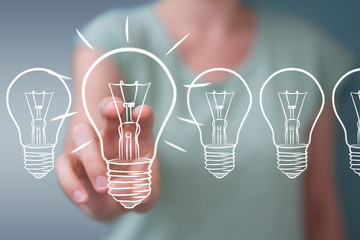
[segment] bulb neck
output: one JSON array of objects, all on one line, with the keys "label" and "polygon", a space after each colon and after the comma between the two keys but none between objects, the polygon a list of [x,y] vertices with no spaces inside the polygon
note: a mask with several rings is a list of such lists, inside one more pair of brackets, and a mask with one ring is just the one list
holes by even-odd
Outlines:
[{"label": "bulb neck", "polygon": [[24,145],[24,161],[25,159],[24,165],[25,163],[24,168],[37,179],[40,179],[46,176],[54,167],[54,145],[48,144],[46,145],[39,146],[29,145]]},{"label": "bulb neck", "polygon": [[223,178],[230,172],[234,169],[235,165],[235,146],[234,144],[230,144],[222,146],[219,146],[210,144],[204,146],[205,166],[206,169],[218,179],[222,179]]},{"label": "bulb neck", "polygon": [[291,179],[293,179],[299,176],[302,172],[306,170],[307,166],[308,154],[308,146],[305,144],[299,144],[297,145],[277,145],[277,157],[278,169],[282,171],[285,175]]},{"label": "bulb neck", "polygon": [[360,145],[358,144],[353,144],[355,145],[350,145],[349,148],[350,163],[350,167],[354,172],[360,176]]}]

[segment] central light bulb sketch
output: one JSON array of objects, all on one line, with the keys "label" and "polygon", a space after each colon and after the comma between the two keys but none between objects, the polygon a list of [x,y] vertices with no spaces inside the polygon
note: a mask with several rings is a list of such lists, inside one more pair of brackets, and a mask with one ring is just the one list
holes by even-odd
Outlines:
[{"label": "central light bulb sketch", "polygon": [[[143,49],[130,48],[120,48],[109,51],[98,58],[90,67],[84,77],[82,88],[82,100],[85,112],[99,139],[101,154],[106,163],[108,172],[108,193],[125,208],[131,209],[138,205],[150,195],[151,191],[151,167],[157,155],[157,147],[161,136],[167,122],[174,108],[177,94],[176,90],[176,86],[171,74],[165,65],[157,56]],[[118,145],[114,148],[108,149],[104,141],[101,131],[101,126],[92,119],[98,114],[95,110],[91,112],[88,107],[88,99],[94,101],[92,94],[87,91],[92,91],[89,87],[89,82],[99,80],[92,77],[93,70],[102,67],[101,62],[116,55],[117,56],[125,56],[132,54],[145,60],[149,60],[154,64],[153,67],[158,69],[163,74],[161,78],[153,82],[146,76],[141,79],[144,82],[127,79],[127,82],[121,81],[114,83],[106,83],[116,108],[119,124],[117,132],[119,136],[118,141]],[[153,128],[154,140],[154,147],[144,149],[139,141],[141,134],[141,116],[144,112],[143,107],[145,104],[154,111],[156,128]],[[153,97],[156,89],[161,86],[165,90],[168,97],[163,103],[162,113],[158,112],[159,107],[155,105]],[[100,98],[95,101],[101,101]]]},{"label": "central light bulb sketch", "polygon": [[[204,148],[205,168],[214,176],[218,179],[222,179],[235,168],[235,149],[237,145],[240,131],[249,112],[252,104],[252,96],[249,87],[243,78],[237,73],[231,70],[223,68],[214,68],[205,71],[198,76],[190,85],[186,85],[188,89],[187,99],[188,109],[191,116],[200,133],[200,141]],[[215,84],[211,82],[204,82],[203,76],[213,72],[222,72],[229,73],[231,76],[227,82],[223,84]],[[205,105],[209,106],[204,108]]]},{"label": "central light bulb sketch", "polygon": [[25,92],[26,101],[27,101],[32,119],[31,125],[32,129],[31,134],[31,146],[39,146],[46,145],[46,125],[47,127],[46,117],[50,104],[54,92],[47,93],[44,91],[39,93],[34,91],[30,92]]}]

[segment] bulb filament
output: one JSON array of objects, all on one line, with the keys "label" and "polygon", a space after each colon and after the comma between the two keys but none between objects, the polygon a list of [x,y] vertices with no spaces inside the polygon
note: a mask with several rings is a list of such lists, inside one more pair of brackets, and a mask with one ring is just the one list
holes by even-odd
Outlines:
[{"label": "bulb filament", "polygon": [[31,115],[32,119],[31,125],[32,129],[31,134],[31,145],[37,146],[46,144],[46,134],[45,130],[47,125],[47,123],[45,119],[48,111],[53,94],[53,92],[47,93],[44,91],[38,93],[33,90],[32,92],[25,92],[25,95]]},{"label": "bulb filament", "polygon": [[285,130],[285,145],[298,145],[300,142],[299,132],[300,124],[299,118],[307,92],[301,93],[297,91],[292,93],[287,91],[283,92],[278,92],[279,97],[283,110],[286,119],[284,124]]},{"label": "bulb filament", "polygon": [[[229,110],[234,93],[228,93],[225,91],[218,94],[215,90],[212,92],[205,92],[207,98],[210,110],[213,118],[212,125],[212,144],[218,146],[227,145],[227,134],[226,130],[228,125],[227,119],[227,114]],[[225,116],[222,115],[225,109]],[[214,112],[217,112],[215,117]]]},{"label": "bulb filament", "polygon": [[[124,160],[133,160],[139,158],[139,146],[138,137],[140,133],[141,129],[139,124],[138,124],[148,90],[150,86],[150,83],[144,84],[139,84],[137,80],[134,84],[126,84],[122,81],[118,84],[109,84],[110,89],[116,108],[120,122],[118,130],[119,134],[119,159]],[[122,118],[118,108],[114,92],[112,89],[113,86],[120,88],[121,96],[123,101],[124,113],[124,121],[122,121]],[[140,109],[136,121],[134,121],[132,116],[134,107],[135,107],[137,99],[141,101]],[[139,87],[141,90],[146,90],[140,94]]]}]

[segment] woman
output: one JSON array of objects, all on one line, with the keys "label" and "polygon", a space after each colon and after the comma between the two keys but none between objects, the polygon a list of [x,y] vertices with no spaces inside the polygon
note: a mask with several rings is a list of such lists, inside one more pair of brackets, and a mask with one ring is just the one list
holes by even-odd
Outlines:
[{"label": "woman", "polygon": [[[211,0],[163,0],[154,4],[137,9],[111,11],[98,17],[81,31],[96,51],[78,43],[74,52],[74,75],[76,91],[76,100],[74,108],[78,113],[72,120],[64,154],[55,163],[61,185],[68,195],[80,209],[93,218],[111,223],[105,239],[309,239],[344,239],[344,234],[339,203],[334,183],[333,154],[325,149],[333,149],[333,115],[328,102],[313,134],[308,170],[295,180],[289,180],[276,168],[275,149],[271,142],[271,135],[259,109],[258,94],[265,79],[280,68],[289,67],[299,67],[309,71],[317,78],[328,96],[335,81],[351,64],[351,57],[317,29],[296,19],[263,9],[253,9],[236,0],[215,1]],[[152,167],[152,191],[149,197],[131,211],[125,209],[107,194],[106,166],[100,155],[97,138],[88,122],[82,107],[81,96],[82,79],[90,65],[105,52],[119,47],[132,46],[148,50],[158,56],[162,56],[178,41],[190,32],[189,37],[172,53],[162,59],[172,72],[178,88],[178,98],[173,115],[167,125],[163,139],[171,139],[189,152],[186,154],[172,149],[160,143],[157,156]],[[236,168],[222,180],[217,180],[203,169],[203,150],[197,139],[189,141],[189,137],[196,133],[196,128],[180,121],[175,116],[190,118],[185,106],[186,89],[182,86],[190,83],[200,72],[213,67],[222,67],[236,70],[245,78],[254,96],[253,107],[243,128],[236,153]],[[94,81],[90,88],[97,90],[87,104],[92,112],[97,112],[95,123],[101,123],[105,149],[117,149],[118,120],[106,83],[149,76],[149,83],[158,77],[147,65],[137,65],[135,59],[113,59],[104,61],[100,70],[94,71],[91,77],[102,81]],[[152,113],[163,109],[145,107],[143,111],[139,143],[141,148],[151,149],[154,143],[152,128],[157,116]],[[130,44],[126,42],[124,30],[127,15],[129,16]],[[226,76],[220,73],[211,76],[211,81],[222,83]],[[91,140],[90,145],[74,154],[70,154],[71,150]],[[98,110],[99,99],[103,99]],[[160,101],[163,94],[157,94]]]}]

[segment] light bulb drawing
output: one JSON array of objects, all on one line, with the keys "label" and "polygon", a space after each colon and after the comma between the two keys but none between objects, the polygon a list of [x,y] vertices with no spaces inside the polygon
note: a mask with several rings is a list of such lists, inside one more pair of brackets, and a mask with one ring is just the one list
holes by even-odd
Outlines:
[{"label": "light bulb drawing", "polygon": [[[306,71],[298,68],[285,68],[274,73],[267,79],[261,88],[260,95],[260,105],[262,113],[272,132],[272,140],[277,149],[277,166],[279,170],[292,180],[297,177],[307,168],[308,156],[308,148],[311,142],[311,135],[324,106],[325,99],[323,91],[320,85],[313,75]],[[309,124],[304,124],[312,121],[310,133],[306,134]],[[279,121],[279,114],[283,115],[285,121]],[[316,115],[315,119],[308,116],[314,116],[314,112]],[[312,96],[311,100],[308,96]]]},{"label": "light bulb drawing", "polygon": [[[151,167],[157,153],[158,143],[167,122],[174,108],[177,94],[175,83],[171,74],[163,62],[155,55],[145,50],[137,48],[127,47],[112,50],[99,57],[90,67],[84,76],[82,88],[82,100],[85,113],[97,135],[99,139],[101,154],[107,165],[108,173],[108,193],[125,208],[131,209],[139,204],[151,194]],[[100,64],[104,60],[112,57],[127,54],[136,54],[137,56],[151,60],[158,67],[163,71],[165,81],[161,82],[160,80],[155,83],[170,87],[168,93],[171,97],[168,102],[166,115],[161,116],[158,114],[156,119],[159,121],[159,129],[155,135],[155,140],[151,155],[143,156],[139,143],[138,137],[141,133],[141,128],[139,122],[144,104],[148,104],[153,99],[148,99],[149,93],[151,89],[152,82],[148,82],[134,81],[130,79],[125,83],[125,81],[119,81],[119,83],[107,83],[110,89],[110,93],[115,104],[119,122],[118,132],[119,136],[118,155],[114,158],[107,155],[105,151],[104,142],[99,127],[93,119],[93,113],[89,111],[87,99],[91,99],[92,94],[88,94],[89,89],[87,87],[89,83],[92,79],[91,74]],[[136,106],[140,108],[138,115],[137,120],[132,119],[132,113]],[[122,100],[122,106],[124,109],[122,115],[116,103],[118,97]]]},{"label": "light bulb drawing", "polygon": [[[204,148],[205,164],[205,168],[214,176],[218,179],[222,179],[235,168],[235,149],[238,143],[239,134],[252,105],[252,94],[245,80],[237,73],[229,69],[223,68],[213,68],[205,71],[196,77],[190,85],[185,85],[188,87],[187,98],[187,104],[189,112],[193,120],[199,131],[200,137],[200,141]],[[229,74],[233,77],[223,84],[215,84],[211,82],[203,82],[203,78],[213,72],[224,72]],[[232,86],[227,84],[235,84]],[[228,130],[230,127],[231,131]]]},{"label": "light bulb drawing", "polygon": [[[65,118],[74,114],[69,114],[71,103],[71,95],[68,87],[64,80],[69,78],[56,73],[51,70],[43,68],[33,68],[20,73],[10,84],[7,90],[6,98],[8,111],[18,131],[20,142],[24,150],[25,169],[36,178],[40,179],[47,175],[54,167],[54,149],[57,143],[60,130]],[[51,89],[51,91],[45,90],[46,89]]]},{"label": "light bulb drawing", "polygon": [[360,75],[360,68],[354,69],[344,74],[338,81],[333,89],[332,96],[332,103],[334,112],[339,122],[343,129],[346,143],[349,149],[350,163],[350,167],[356,174],[360,176],[360,86],[357,79]]}]

